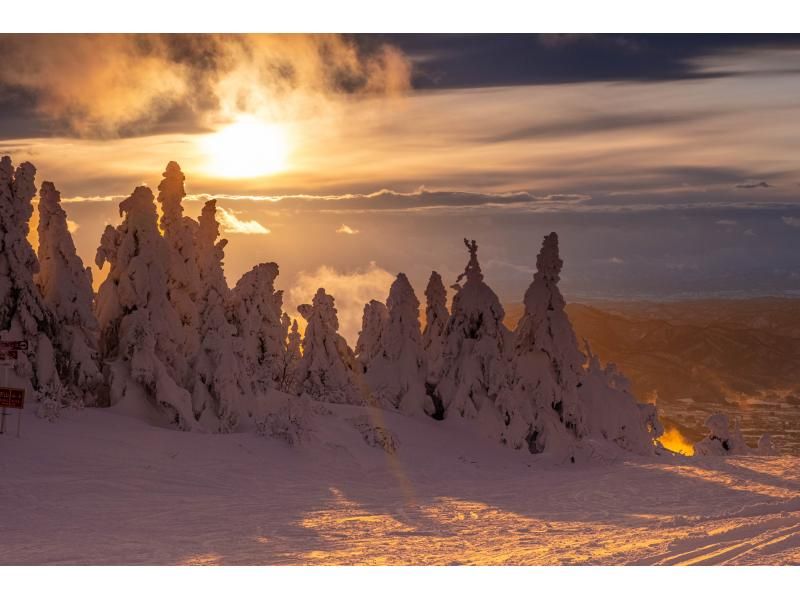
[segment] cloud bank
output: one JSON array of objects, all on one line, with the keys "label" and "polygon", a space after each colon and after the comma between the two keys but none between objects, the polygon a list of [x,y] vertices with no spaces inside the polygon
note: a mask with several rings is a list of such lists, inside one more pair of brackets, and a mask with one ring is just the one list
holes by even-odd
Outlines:
[{"label": "cloud bank", "polygon": [[339,333],[354,347],[360,329],[364,305],[373,299],[384,301],[395,277],[374,262],[370,262],[367,267],[350,272],[343,272],[324,265],[311,272],[303,272],[299,274],[293,287],[287,292],[283,308],[302,324],[304,320],[296,314],[296,306],[311,301],[318,288],[323,288],[334,297],[340,326]]},{"label": "cloud bank", "polygon": [[89,137],[133,136],[177,128],[185,132],[195,132],[243,112],[274,118],[300,115],[316,110],[335,99],[363,95],[392,95],[404,93],[410,87],[411,65],[399,49],[386,43],[366,48],[344,35],[221,35],[83,34],[79,35],[0,35],[0,52],[6,65],[17,66],[0,70],[0,97],[7,112],[15,109],[21,117],[26,106],[33,106],[33,117],[44,120],[51,135],[58,133]]}]

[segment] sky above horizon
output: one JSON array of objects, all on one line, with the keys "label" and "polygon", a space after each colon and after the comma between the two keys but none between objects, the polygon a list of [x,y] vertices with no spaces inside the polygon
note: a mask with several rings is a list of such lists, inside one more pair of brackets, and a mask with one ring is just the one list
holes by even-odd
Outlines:
[{"label": "sky above horizon", "polygon": [[226,238],[226,271],[230,284],[259,261],[279,262],[288,302],[306,302],[318,283],[350,293],[355,311],[370,297],[384,298],[393,274],[405,270],[421,298],[431,268],[453,282],[467,260],[462,237],[477,238],[485,276],[504,301],[519,301],[530,280],[541,238],[552,229],[559,232],[565,263],[563,287],[569,298],[800,293],[800,172],[800,36],[719,35],[452,35],[75,35],[0,35],[0,52],[7,66],[0,75],[0,153],[36,164],[38,181],[51,180],[61,190],[81,257],[90,265],[104,225],[119,222],[116,204],[142,182],[155,189],[168,160],[179,161],[187,177],[187,212],[197,216],[204,198],[218,197]]}]

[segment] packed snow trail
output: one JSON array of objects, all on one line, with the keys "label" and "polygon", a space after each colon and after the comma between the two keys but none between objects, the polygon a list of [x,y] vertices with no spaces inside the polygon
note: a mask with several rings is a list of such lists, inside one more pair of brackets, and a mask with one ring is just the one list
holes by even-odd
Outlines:
[{"label": "packed snow trail", "polygon": [[[440,422],[410,418],[396,413],[348,405],[323,405],[317,417],[317,432],[303,444],[293,446],[247,432],[227,435],[195,434],[154,427],[111,410],[64,411],[59,422],[49,423],[26,411],[20,440],[12,435],[0,435],[0,564],[764,564],[800,564],[800,457],[666,458],[578,464],[546,463],[542,457],[499,447],[493,441],[476,438],[462,420]],[[365,431],[380,427],[390,431],[397,447],[394,455],[366,442]]]}]

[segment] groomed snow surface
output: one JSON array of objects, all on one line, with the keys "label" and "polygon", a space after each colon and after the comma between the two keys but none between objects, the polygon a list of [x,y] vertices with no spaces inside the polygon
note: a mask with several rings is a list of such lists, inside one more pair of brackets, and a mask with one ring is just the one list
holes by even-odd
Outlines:
[{"label": "groomed snow surface", "polygon": [[54,424],[25,411],[20,439],[15,438],[15,413],[7,423],[11,433],[0,438],[0,564],[742,564],[800,564],[800,457],[630,457],[573,464],[549,461],[546,456],[508,449],[479,437],[463,419],[435,421],[372,408],[311,402],[301,412],[309,432],[292,446],[277,437],[249,433],[201,434],[156,427],[112,409],[65,410]]}]

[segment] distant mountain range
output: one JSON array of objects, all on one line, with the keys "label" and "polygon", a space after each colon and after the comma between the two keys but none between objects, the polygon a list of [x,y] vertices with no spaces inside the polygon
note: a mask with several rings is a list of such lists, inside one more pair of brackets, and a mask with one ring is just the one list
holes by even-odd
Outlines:
[{"label": "distant mountain range", "polygon": [[[692,441],[702,437],[704,417],[715,411],[725,411],[739,418],[746,439],[753,445],[761,433],[770,432],[784,451],[800,452],[800,299],[760,298],[756,299],[710,299],[667,302],[636,302],[596,301],[590,305],[575,303],[568,305],[567,310],[579,339],[586,338],[603,361],[615,362],[630,380],[638,399],[657,403],[665,422],[676,426]],[[522,304],[509,304],[505,323],[512,328],[522,313]]]}]

